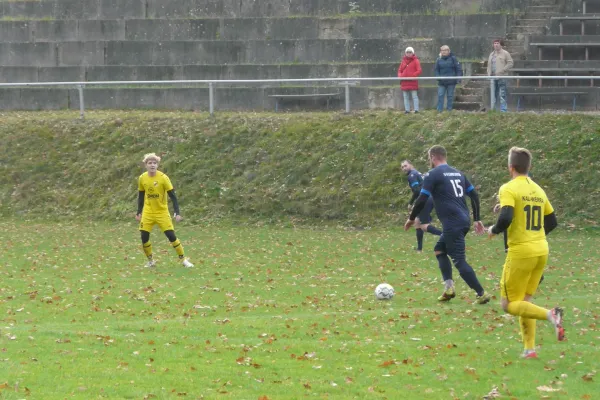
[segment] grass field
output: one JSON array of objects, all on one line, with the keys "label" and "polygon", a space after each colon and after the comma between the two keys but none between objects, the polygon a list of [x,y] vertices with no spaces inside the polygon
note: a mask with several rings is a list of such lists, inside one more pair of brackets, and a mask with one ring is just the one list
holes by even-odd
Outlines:
[{"label": "grass field", "polygon": [[[503,398],[592,399],[600,393],[598,370],[600,329],[598,325],[600,236],[580,231],[557,230],[550,238],[552,252],[546,276],[536,299],[544,307],[565,306],[568,342],[557,343],[548,323],[538,323],[539,360],[523,360],[517,320],[502,313],[497,300],[485,306],[471,304],[475,296],[458,277],[458,297],[449,304],[438,305],[435,299],[442,288],[435,259],[430,253],[414,254],[414,233],[398,229],[374,230],[179,225],[177,232],[196,268],[182,269],[163,235],[155,230],[152,236],[158,268],[145,269],[134,219],[127,223],[89,223],[84,220],[56,224],[16,221],[0,222],[0,399],[121,398],[149,399],[176,398],[289,399],[309,398],[406,399],[480,399],[496,388]],[[504,255],[501,241],[469,235],[468,255],[485,287],[496,294]],[[379,282],[390,282],[398,293],[392,301],[376,301],[372,291]],[[435,238],[426,234],[426,248],[432,248]]]}]

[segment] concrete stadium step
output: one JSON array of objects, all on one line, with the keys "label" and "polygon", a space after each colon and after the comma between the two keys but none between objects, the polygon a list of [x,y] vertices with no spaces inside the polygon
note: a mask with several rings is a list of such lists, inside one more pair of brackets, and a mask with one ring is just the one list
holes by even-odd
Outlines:
[{"label": "concrete stadium step", "polygon": [[468,102],[456,101],[453,103],[453,107],[455,110],[470,111],[477,111],[481,110],[482,106],[482,103],[478,102]]},{"label": "concrete stadium step", "polygon": [[[471,85],[476,82],[473,80],[468,82],[465,86],[461,86],[459,92],[457,88],[458,93],[466,95],[472,95],[481,94],[483,89],[483,86],[479,87],[473,86]],[[489,86],[489,81],[482,80],[478,80],[478,81],[483,82],[487,82]]]},{"label": "concrete stadium step", "polygon": [[529,40],[529,43],[555,43],[559,44],[564,43],[588,43],[592,44],[596,43],[600,43],[600,35],[536,35],[532,35]]},{"label": "concrete stadium step", "polygon": [[524,60],[522,61],[515,61],[514,68],[568,68],[579,69],[588,68],[591,70],[600,69],[600,64],[597,60],[589,61],[558,61],[536,60]]},{"label": "concrete stadium step", "polygon": [[483,96],[482,94],[478,95],[464,95],[458,94],[454,97],[456,102],[467,103],[479,103],[483,102]]},{"label": "concrete stadium step", "polygon": [[515,23],[516,26],[545,26],[549,23],[550,19],[530,18],[524,18],[520,19],[517,19]]},{"label": "concrete stadium step", "polygon": [[535,0],[529,5],[536,6],[548,6],[557,7],[556,1],[554,0]]},{"label": "concrete stadium step", "polygon": [[557,5],[531,5],[526,8],[526,12],[529,13],[555,13],[557,9]]},{"label": "concrete stadium step", "polygon": [[257,1],[222,0],[58,0],[18,0],[0,2],[0,18],[17,18],[21,17],[55,19],[80,19],[179,18],[209,17],[213,18],[263,17],[271,17],[297,15],[349,15],[374,13],[385,14],[433,14],[447,12],[438,0],[403,1],[387,0],[357,0],[350,2],[346,0],[329,0],[325,1],[305,0],[279,0]]},{"label": "concrete stadium step", "polygon": [[[54,82],[132,81],[187,80],[246,80],[269,79],[300,79],[317,78],[396,77],[399,63],[343,63],[337,64],[327,63],[325,64],[269,64],[257,65],[253,64],[223,65],[186,65],[170,66],[166,65],[156,66],[137,65],[133,66],[77,66],[55,67],[36,67],[26,66],[0,67],[0,83]],[[360,85],[399,85],[399,81],[383,80],[360,81]],[[434,77],[434,63],[425,62],[421,64],[423,72],[421,76],[426,77]],[[470,75],[472,70],[472,63],[463,63],[464,75]],[[436,80],[421,82],[426,85],[436,85]],[[329,83],[320,83],[319,85],[326,85]],[[309,85],[318,85],[311,82]]]},{"label": "concrete stadium step", "polygon": [[545,20],[549,20],[552,16],[556,16],[560,14],[557,12],[527,12],[523,15],[523,19],[532,20],[541,19]]},{"label": "concrete stadium step", "polygon": [[490,85],[489,80],[477,79],[479,80],[472,80],[468,83],[468,87],[474,89],[479,89],[488,87]]},{"label": "concrete stadium step", "polygon": [[460,59],[480,59],[482,49],[489,49],[489,41],[487,37],[441,38],[425,40],[387,39],[323,39],[224,41],[98,41],[76,42],[12,43],[0,43],[0,66],[53,66],[108,65],[174,65],[197,64],[266,64],[343,62],[398,62],[407,46],[413,46],[423,62],[435,60],[438,56],[440,45],[450,43],[453,47],[462,49]]},{"label": "concrete stadium step", "polygon": [[508,32],[510,32],[507,36],[518,34],[544,34],[546,30],[546,26],[534,26],[516,25],[518,26],[509,27]]},{"label": "concrete stadium step", "polygon": [[506,27],[509,20],[507,15],[497,14],[475,14],[473,15],[410,15],[354,16],[350,18],[332,17],[224,18],[172,19],[55,20],[21,21],[0,21],[0,42],[82,41],[99,40],[128,40],[151,41],[186,40],[254,40],[285,39],[350,39],[354,38],[393,39],[405,38],[486,36],[493,35],[502,36],[506,34]]}]

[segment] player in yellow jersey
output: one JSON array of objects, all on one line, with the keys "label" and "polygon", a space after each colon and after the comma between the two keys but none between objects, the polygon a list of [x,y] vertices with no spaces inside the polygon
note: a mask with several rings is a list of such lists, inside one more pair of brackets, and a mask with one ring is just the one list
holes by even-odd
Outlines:
[{"label": "player in yellow jersey", "polygon": [[554,210],[543,189],[528,176],[532,158],[531,153],[525,148],[512,147],[508,153],[508,167],[512,180],[500,187],[499,196],[501,209],[496,223],[487,230],[490,238],[507,230],[508,249],[501,280],[501,300],[503,310],[512,315],[519,316],[521,332],[524,344],[523,358],[536,358],[535,341],[536,320],[548,320],[554,325],[557,339],[561,342],[565,338],[563,324],[563,308],[557,307],[549,310],[535,305],[530,301],[535,293],[547,262],[549,251],[546,235],[558,225]]},{"label": "player in yellow jersey", "polygon": [[140,223],[139,228],[144,252],[148,260],[146,267],[154,267],[157,262],[153,259],[152,250],[152,246],[150,242],[150,233],[156,223],[164,233],[177,253],[184,267],[189,268],[194,266],[185,256],[183,247],[180,241],[176,237],[172,221],[169,213],[167,201],[167,196],[172,200],[174,211],[174,217],[177,222],[182,220],[176,195],[172,184],[168,176],[157,169],[161,158],[154,153],[145,154],[143,161],[148,172],[141,174],[138,180],[138,207],[136,218]]}]

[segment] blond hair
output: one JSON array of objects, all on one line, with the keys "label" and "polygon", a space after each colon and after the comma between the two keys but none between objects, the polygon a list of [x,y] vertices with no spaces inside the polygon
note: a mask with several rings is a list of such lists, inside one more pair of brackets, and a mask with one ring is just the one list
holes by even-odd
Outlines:
[{"label": "blond hair", "polygon": [[527,174],[531,167],[532,156],[530,151],[524,148],[512,147],[509,151],[508,161],[511,166],[520,174]]},{"label": "blond hair", "polygon": [[144,155],[143,162],[145,164],[151,159],[153,159],[157,161],[158,162],[160,162],[161,158],[162,157],[160,157],[154,153],[148,153]]},{"label": "blond hair", "polygon": [[445,160],[447,157],[447,152],[445,148],[443,146],[439,145],[433,145],[428,151],[429,155],[432,156],[436,157],[436,158]]},{"label": "blond hair", "polygon": [[441,45],[440,51],[446,50],[450,51],[450,50],[449,46],[445,45],[443,45],[442,47]]}]

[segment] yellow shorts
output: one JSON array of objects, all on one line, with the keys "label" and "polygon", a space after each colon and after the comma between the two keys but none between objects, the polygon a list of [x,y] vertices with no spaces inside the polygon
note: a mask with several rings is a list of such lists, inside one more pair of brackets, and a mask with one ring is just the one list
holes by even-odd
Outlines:
[{"label": "yellow shorts", "polygon": [[140,221],[139,230],[144,231],[151,232],[154,225],[157,223],[162,232],[169,230],[175,230],[170,215],[166,213],[162,214],[148,214],[142,213],[142,217]]},{"label": "yellow shorts", "polygon": [[503,269],[500,288],[501,288],[501,296],[509,301],[522,301],[526,295],[534,295],[536,291],[548,259],[548,255],[527,258],[511,258],[507,256]]}]

